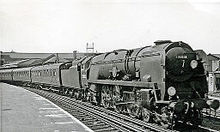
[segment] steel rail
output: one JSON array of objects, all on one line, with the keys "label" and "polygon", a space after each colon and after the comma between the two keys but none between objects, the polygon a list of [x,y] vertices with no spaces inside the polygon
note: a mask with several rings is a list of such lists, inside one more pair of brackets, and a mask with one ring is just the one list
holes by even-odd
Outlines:
[{"label": "steel rail", "polygon": [[45,97],[52,101],[59,101],[64,107],[67,106],[71,109],[77,109],[81,110],[90,115],[96,117],[94,118],[98,118],[103,121],[107,122],[112,126],[113,126],[121,131],[146,131],[145,129],[141,128],[141,127],[128,122],[117,118],[118,117],[111,116],[103,112],[98,111],[83,105],[76,103],[78,102],[73,102],[73,100],[67,100],[70,99],[64,96],[59,95],[52,93],[47,92],[47,93],[44,91],[38,92],[31,90],[32,91],[37,93],[44,97]]}]

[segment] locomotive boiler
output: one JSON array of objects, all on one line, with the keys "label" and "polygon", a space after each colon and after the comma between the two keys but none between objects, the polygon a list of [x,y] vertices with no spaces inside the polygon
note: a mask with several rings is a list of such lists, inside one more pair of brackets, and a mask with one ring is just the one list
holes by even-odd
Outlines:
[{"label": "locomotive boiler", "polygon": [[89,79],[88,81],[90,89],[89,95],[90,95],[94,102],[107,108],[115,109],[116,111],[128,114],[142,119],[148,122],[153,120],[153,121],[161,123],[163,126],[168,127],[175,125],[175,122],[180,121],[189,122],[196,125],[200,124],[202,120],[201,110],[204,108],[211,107],[216,110],[219,106],[219,101],[212,101],[212,103],[207,103],[207,99],[205,99],[205,95],[208,91],[206,77],[202,63],[198,58],[196,54],[189,45],[183,42],[172,42],[168,40],[163,41],[156,41],[154,46],[146,46],[146,47],[129,50],[121,49],[96,56],[91,59],[90,66]]}]

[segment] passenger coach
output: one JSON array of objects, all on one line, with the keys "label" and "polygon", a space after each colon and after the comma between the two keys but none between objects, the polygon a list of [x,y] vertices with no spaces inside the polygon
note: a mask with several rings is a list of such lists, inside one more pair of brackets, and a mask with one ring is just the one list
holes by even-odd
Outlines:
[{"label": "passenger coach", "polygon": [[22,68],[14,69],[12,70],[13,76],[13,81],[19,83],[31,83],[32,79],[31,81],[31,71],[32,67],[25,67],[27,68]]},{"label": "passenger coach", "polygon": [[12,69],[3,69],[5,70],[0,70],[0,80],[4,82],[12,81],[13,80]]},{"label": "passenger coach", "polygon": [[31,69],[31,73],[32,83],[38,85],[36,86],[41,86],[41,85],[45,86],[56,87],[60,87],[62,85],[62,81],[60,77],[61,76],[60,74],[60,70],[62,63],[56,63],[58,64],[44,65],[35,67]]}]

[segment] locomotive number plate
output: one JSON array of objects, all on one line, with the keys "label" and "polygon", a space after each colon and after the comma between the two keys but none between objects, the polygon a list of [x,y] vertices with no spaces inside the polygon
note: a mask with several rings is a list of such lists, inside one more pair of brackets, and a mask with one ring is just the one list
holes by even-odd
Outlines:
[{"label": "locomotive number plate", "polygon": [[178,59],[187,59],[188,58],[187,55],[179,55],[175,57]]}]

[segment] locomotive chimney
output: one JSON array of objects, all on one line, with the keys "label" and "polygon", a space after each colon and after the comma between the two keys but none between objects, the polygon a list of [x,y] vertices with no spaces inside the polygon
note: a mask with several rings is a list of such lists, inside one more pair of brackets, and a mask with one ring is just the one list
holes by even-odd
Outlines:
[{"label": "locomotive chimney", "polygon": [[170,40],[158,40],[154,42],[156,44],[154,45],[159,45],[168,43],[172,43],[172,41]]}]

